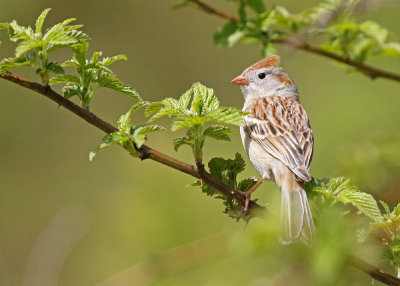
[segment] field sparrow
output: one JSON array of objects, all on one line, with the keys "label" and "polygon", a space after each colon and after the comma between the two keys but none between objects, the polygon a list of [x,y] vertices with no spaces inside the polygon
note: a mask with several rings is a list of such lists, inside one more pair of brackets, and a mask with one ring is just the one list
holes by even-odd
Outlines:
[{"label": "field sparrow", "polygon": [[293,80],[279,66],[279,56],[270,56],[254,64],[242,72],[239,76],[232,80],[233,83],[240,85],[245,100],[243,111],[250,113],[244,117],[245,124],[240,130],[242,141],[245,149],[253,166],[262,177],[246,194],[247,201],[251,200],[250,195],[264,179],[274,180],[282,190],[281,205],[281,242],[286,244],[300,240],[309,241],[314,231],[314,226],[312,216],[304,188],[304,182],[311,180],[311,176],[308,169],[312,160],[313,150],[313,135],[306,112],[299,102],[299,96],[297,88]]}]

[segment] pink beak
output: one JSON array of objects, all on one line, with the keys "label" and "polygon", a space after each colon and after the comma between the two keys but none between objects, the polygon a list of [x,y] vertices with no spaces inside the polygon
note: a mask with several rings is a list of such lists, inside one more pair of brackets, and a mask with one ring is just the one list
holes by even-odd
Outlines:
[{"label": "pink beak", "polygon": [[249,80],[248,79],[241,75],[238,76],[231,81],[233,83],[240,85],[247,85],[249,84]]}]

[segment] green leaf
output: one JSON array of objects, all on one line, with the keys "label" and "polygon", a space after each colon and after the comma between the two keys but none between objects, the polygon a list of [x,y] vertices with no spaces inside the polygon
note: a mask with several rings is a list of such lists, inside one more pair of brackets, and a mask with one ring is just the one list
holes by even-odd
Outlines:
[{"label": "green leaf", "polygon": [[266,10],[265,4],[264,4],[263,0],[247,0],[246,3],[249,7],[257,13],[264,13]]},{"label": "green leaf", "polygon": [[33,32],[31,28],[29,26],[28,28],[26,27],[20,26],[14,19],[9,25],[9,34],[10,40],[14,41],[15,42],[19,40],[33,40]]},{"label": "green leaf", "polygon": [[386,214],[390,214],[391,213],[390,210],[389,206],[383,201],[381,200],[379,200],[380,205],[381,204],[384,209],[386,213]]},{"label": "green leaf", "polygon": [[10,69],[15,67],[28,66],[34,66],[34,63],[28,59],[27,58],[26,56],[21,56],[23,57],[15,58],[7,58],[0,61],[0,73],[4,73]]},{"label": "green leaf", "polygon": [[146,135],[153,132],[161,131],[165,130],[165,128],[161,126],[155,125],[148,125],[144,126],[140,126],[136,128],[134,126],[133,131],[132,133],[131,131],[131,139],[134,141],[138,148],[140,148],[144,143],[146,139]]},{"label": "green leaf", "polygon": [[373,21],[365,21],[359,25],[360,30],[362,31],[369,36],[375,39],[380,43],[384,43],[387,40],[389,33],[386,29],[375,22]]},{"label": "green leaf", "polygon": [[[115,143],[121,145],[121,146],[128,145],[129,145],[129,142],[132,143],[130,138],[125,136],[123,136],[117,133],[112,133],[104,136],[99,146],[97,147],[89,153],[89,160],[92,161],[95,156],[100,150],[108,147]],[[133,149],[133,144],[132,147]]]},{"label": "green leaf", "polygon": [[184,145],[191,145],[193,144],[193,140],[189,138],[185,137],[181,137],[183,138],[175,138],[173,141],[173,147],[175,151],[178,151],[179,148]]},{"label": "green leaf", "polygon": [[400,43],[394,42],[389,42],[391,43],[386,43],[382,45],[382,55],[393,56],[400,57]]},{"label": "green leaf", "polygon": [[117,56],[110,57],[106,57],[101,60],[102,64],[106,66],[107,66],[115,62],[116,61],[121,60],[125,60],[126,62],[127,58],[125,55],[115,55]]},{"label": "green leaf", "polygon": [[49,13],[51,9],[49,8],[48,8],[44,10],[43,11],[37,19],[36,21],[35,28],[35,33],[41,33],[42,31],[43,24],[46,18],[48,13]]},{"label": "green leaf", "polygon": [[128,95],[133,98],[137,100],[141,100],[140,96],[139,95],[133,87],[126,85],[123,84],[120,80],[116,78],[116,76],[112,74],[102,73],[94,82],[98,83],[99,86],[112,89],[123,93]]},{"label": "green leaf", "polygon": [[30,40],[26,40],[19,43],[15,50],[15,53],[16,57],[19,57],[23,55],[29,51],[38,47],[41,47],[45,45],[46,43],[47,42]]},{"label": "green leaf", "polygon": [[313,187],[312,190],[322,194],[326,197],[334,200],[339,201],[345,204],[350,203],[356,207],[359,211],[368,217],[377,222],[382,221],[382,216],[376,201],[372,195],[365,193],[361,192],[355,185],[350,184],[349,179],[341,177],[337,178],[332,178],[328,180],[321,180],[316,182]]},{"label": "green leaf", "polygon": [[200,83],[196,83],[192,85],[193,97],[192,105],[191,109],[191,113],[198,116],[205,116],[210,112],[213,110],[217,109],[219,106],[219,102],[217,98],[214,93],[213,89],[209,88],[208,88]]},{"label": "green leaf", "polygon": [[185,116],[181,116],[176,118],[175,118],[171,126],[171,130],[174,131],[175,131],[179,130],[185,127],[196,125],[203,125],[214,120],[213,119],[212,117],[203,117],[199,116],[193,117]]},{"label": "green leaf", "polygon": [[50,62],[47,66],[47,70],[51,71],[58,74],[63,74],[64,72],[64,71],[63,67],[54,62]]},{"label": "green leaf", "polygon": [[229,135],[233,133],[230,128],[220,125],[214,125],[209,127],[204,130],[203,135],[206,136],[211,137],[215,139],[220,140],[230,141]]},{"label": "green leaf", "polygon": [[238,23],[233,21],[230,21],[223,27],[217,31],[214,35],[214,43],[218,46],[227,47],[231,47],[241,39],[245,34],[244,32],[240,30]]},{"label": "green leaf", "polygon": [[121,134],[126,134],[130,133],[131,124],[131,120],[130,119],[132,115],[134,112],[148,104],[149,103],[145,101],[141,101],[134,105],[129,109],[129,111],[122,115],[120,117],[118,121],[118,129],[119,129]]},{"label": "green leaf", "polygon": [[179,99],[178,104],[179,104],[179,108],[183,110],[187,109],[190,102],[191,96],[192,98],[192,93],[193,93],[192,89],[190,89],[184,93]]},{"label": "green leaf", "polygon": [[395,206],[392,212],[392,216],[393,215],[397,217],[399,217],[400,215],[400,203],[396,206]]},{"label": "green leaf", "polygon": [[165,105],[161,102],[154,102],[150,104],[146,107],[145,114],[146,118],[147,117],[154,113],[158,113]]},{"label": "green leaf", "polygon": [[76,95],[80,97],[81,101],[82,100],[80,87],[77,83],[69,82],[62,88],[62,89],[64,96],[64,97],[68,99]]},{"label": "green leaf", "polygon": [[258,182],[258,180],[254,178],[248,178],[239,182],[238,187],[237,185],[237,190],[239,190],[243,192],[245,192],[247,191],[252,187]]},{"label": "green leaf", "polygon": [[209,116],[213,118],[216,122],[224,124],[230,124],[239,126],[243,126],[244,122],[243,120],[243,116],[247,114],[247,113],[241,111],[235,108],[225,107],[221,107],[216,110],[211,111],[208,115]]},{"label": "green leaf", "polygon": [[10,26],[9,23],[0,23],[0,30],[3,29],[9,29]]},{"label": "green leaf", "polygon": [[49,82],[50,85],[61,83],[71,82],[73,83],[80,84],[80,80],[77,76],[71,75],[59,75],[57,76],[52,78]]},{"label": "green leaf", "polygon": [[245,162],[240,154],[236,152],[234,160],[230,159],[216,158],[211,159],[208,165],[211,174],[217,177],[227,184],[236,189],[237,187],[236,177],[240,173],[245,169]]}]

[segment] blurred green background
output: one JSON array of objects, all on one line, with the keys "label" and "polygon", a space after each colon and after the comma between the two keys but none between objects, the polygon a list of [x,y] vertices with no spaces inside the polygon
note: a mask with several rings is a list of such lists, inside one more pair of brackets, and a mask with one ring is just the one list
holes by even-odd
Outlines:
[{"label": "blurred green background", "polygon": [[[221,257],[207,258],[202,266],[190,267],[183,273],[169,275],[167,270],[157,276],[151,271],[146,275],[155,277],[154,285],[284,285],[279,281],[287,275],[301,279],[302,267],[289,260],[295,251],[293,247],[282,248],[278,246],[276,233],[265,234],[260,231],[278,219],[280,194],[274,183],[263,184],[256,193],[262,204],[269,203],[272,219],[268,221],[254,220],[246,227],[222,214],[223,207],[220,201],[207,197],[197,189],[184,187],[193,181],[190,177],[150,161],[141,162],[130,157],[122,149],[114,147],[99,153],[91,164],[88,159],[88,152],[98,144],[103,134],[82,120],[43,97],[6,81],[0,80],[0,285],[75,285],[96,285],[107,278],[131,266],[178,246],[219,233],[215,240],[216,245],[226,240],[229,250]],[[128,62],[119,62],[112,67],[121,80],[134,86],[145,100],[154,101],[167,97],[178,97],[195,82],[199,81],[214,89],[223,105],[241,108],[243,100],[240,90],[229,82],[245,68],[260,58],[260,47],[256,45],[239,45],[231,49],[220,49],[213,44],[212,34],[224,21],[191,8],[178,10],[170,9],[179,0],[147,1],[123,0],[105,1],[16,0],[0,2],[0,23],[16,19],[20,24],[33,25],[36,18],[44,8],[53,7],[45,26],[70,17],[77,18],[91,38],[90,51],[103,50],[105,57],[121,53],[128,55]],[[346,74],[345,69],[321,57],[282,47],[279,50],[283,67],[297,83],[302,103],[309,115],[315,136],[315,150],[311,173],[316,177],[340,175],[353,178],[353,182],[392,202],[399,201],[400,176],[398,162],[389,177],[372,189],[370,182],[380,181],[387,171],[374,172],[376,166],[372,163],[368,173],[363,172],[364,163],[353,164],[346,159],[357,157],[361,146],[374,143],[375,137],[385,144],[392,144],[400,132],[400,83],[381,79],[373,81],[357,73]],[[133,103],[128,97],[101,89],[92,102],[91,110],[113,124]],[[359,17],[375,20],[400,36],[400,6],[388,0],[383,6]],[[148,145],[188,162],[193,162],[188,147],[175,154],[171,144],[174,134],[165,132],[150,135]],[[232,158],[237,151],[244,154],[238,133],[230,143],[206,141],[206,160],[216,156]],[[351,268],[346,268],[342,275],[351,277],[354,286],[371,282],[367,276]],[[380,58],[370,62],[391,71],[400,72],[400,60]],[[298,11],[319,1],[267,1],[287,6],[291,11]],[[7,39],[5,31],[1,31],[0,58],[13,56],[13,46]],[[321,281],[310,282],[303,285],[327,285],[332,269],[321,266]],[[225,1],[208,1],[218,7],[234,12],[234,5]],[[343,224],[337,223],[332,228],[332,239],[342,232]],[[37,80],[32,72],[23,69],[15,72]],[[320,221],[341,220],[328,213]],[[252,238],[261,243],[260,248],[247,245]],[[141,285],[136,278],[127,283],[109,285]],[[247,168],[245,176],[258,176],[251,168]],[[67,54],[59,53],[59,62],[65,61]],[[166,127],[169,121],[159,121]],[[307,255],[307,249],[302,249],[302,255]],[[390,146],[397,151],[399,145]],[[139,115],[137,122],[143,122]]]}]

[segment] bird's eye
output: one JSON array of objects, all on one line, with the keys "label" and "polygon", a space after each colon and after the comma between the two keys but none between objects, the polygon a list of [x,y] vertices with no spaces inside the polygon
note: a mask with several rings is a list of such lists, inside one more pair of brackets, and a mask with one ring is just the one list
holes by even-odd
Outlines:
[{"label": "bird's eye", "polygon": [[258,76],[259,79],[264,79],[266,77],[266,73],[264,71],[263,73],[259,73]]}]

